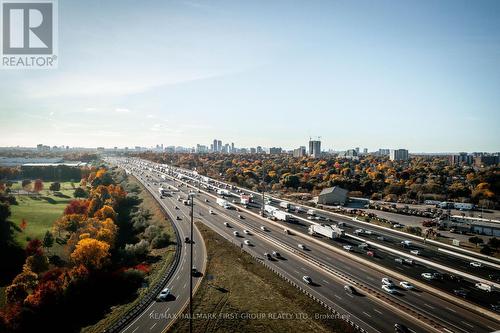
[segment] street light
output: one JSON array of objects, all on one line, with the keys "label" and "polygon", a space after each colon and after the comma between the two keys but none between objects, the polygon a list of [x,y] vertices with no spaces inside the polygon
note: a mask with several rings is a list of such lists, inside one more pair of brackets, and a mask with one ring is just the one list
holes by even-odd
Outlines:
[{"label": "street light", "polygon": [[194,202],[195,192],[191,192],[187,195],[190,200],[191,205],[190,218],[191,222],[190,231],[190,262],[189,275],[190,285],[189,308],[190,313],[189,322],[189,332],[192,333],[193,331],[192,323],[193,313],[192,303],[193,293],[192,266],[193,268],[193,226],[194,222],[193,220]]}]

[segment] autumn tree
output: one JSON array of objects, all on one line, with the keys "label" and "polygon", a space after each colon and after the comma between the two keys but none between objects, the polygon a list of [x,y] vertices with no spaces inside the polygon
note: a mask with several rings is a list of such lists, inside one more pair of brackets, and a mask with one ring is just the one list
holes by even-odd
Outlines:
[{"label": "autumn tree", "polygon": [[43,243],[43,247],[47,249],[52,247],[54,242],[54,238],[52,234],[49,230],[47,230],[44,236]]},{"label": "autumn tree", "polygon": [[58,182],[52,182],[50,186],[49,185],[49,190],[52,191],[60,191],[61,187],[61,184]]},{"label": "autumn tree", "polygon": [[74,191],[73,196],[76,198],[84,198],[88,197],[88,195],[86,191],[82,188],[81,187],[77,187]]},{"label": "autumn tree", "polygon": [[42,191],[44,187],[43,181],[41,179],[37,179],[36,181],[35,179],[33,190],[34,192],[38,193]]},{"label": "autumn tree", "polygon": [[90,269],[100,269],[106,262],[109,257],[110,253],[109,254],[110,245],[105,242],[90,238],[86,238],[79,241],[75,249],[70,256],[73,262],[77,265],[81,264]]},{"label": "autumn tree", "polygon": [[65,215],[76,214],[87,214],[88,209],[90,204],[88,200],[71,200],[65,209],[64,212]]}]

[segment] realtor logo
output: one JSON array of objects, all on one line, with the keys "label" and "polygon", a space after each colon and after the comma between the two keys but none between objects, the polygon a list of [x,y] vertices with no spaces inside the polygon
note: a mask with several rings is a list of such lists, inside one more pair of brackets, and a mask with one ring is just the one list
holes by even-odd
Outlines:
[{"label": "realtor logo", "polygon": [[57,64],[57,2],[53,0],[35,0],[31,1],[13,0],[0,0],[1,8],[2,31],[1,34],[2,68],[55,68]]}]

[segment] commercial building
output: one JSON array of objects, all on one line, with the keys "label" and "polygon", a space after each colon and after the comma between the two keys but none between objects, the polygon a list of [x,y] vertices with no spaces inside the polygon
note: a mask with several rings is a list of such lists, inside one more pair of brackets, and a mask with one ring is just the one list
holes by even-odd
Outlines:
[{"label": "commercial building", "polygon": [[269,149],[269,154],[281,154],[282,152],[282,148],[278,147],[272,147],[270,148]]},{"label": "commercial building", "polygon": [[448,156],[449,163],[452,165],[470,165],[472,164],[474,160],[473,156],[467,153],[463,152],[462,152],[458,154],[453,154]]},{"label": "commercial building", "polygon": [[383,156],[389,156],[390,152],[390,149],[384,149],[382,148],[378,150],[378,155]]},{"label": "commercial building", "polygon": [[484,167],[498,165],[499,163],[499,156],[497,155],[488,155],[484,154],[482,155],[476,156],[474,159],[474,165],[479,168]]},{"label": "commercial building", "polygon": [[496,220],[491,220],[482,218],[470,217],[466,217],[458,215],[454,215],[447,219],[440,221],[440,226],[450,229],[454,229],[458,232],[469,232],[483,235],[499,237],[500,235],[500,221]]},{"label": "commercial building", "polygon": [[334,187],[327,188],[322,190],[318,197],[318,204],[333,205],[344,205],[347,201],[347,195],[348,191],[338,186],[334,186]]},{"label": "commercial building", "polygon": [[298,148],[293,150],[293,157],[302,157],[306,156],[306,147],[304,146],[302,146]]},{"label": "commercial building", "polygon": [[390,150],[390,160],[395,161],[407,161],[409,157],[408,150],[404,149],[392,149],[394,150]]},{"label": "commercial building", "polygon": [[314,158],[319,158],[321,154],[321,141],[317,140],[310,140],[309,143],[309,156],[313,157]]}]

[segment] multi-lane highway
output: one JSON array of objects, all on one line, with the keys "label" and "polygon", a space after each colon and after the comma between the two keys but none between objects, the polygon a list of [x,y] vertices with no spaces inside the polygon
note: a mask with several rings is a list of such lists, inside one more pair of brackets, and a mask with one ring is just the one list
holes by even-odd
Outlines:
[{"label": "multi-lane highway", "polygon": [[[295,282],[301,283],[315,295],[340,312],[349,315],[351,319],[367,330],[381,332],[392,331],[394,323],[400,322],[417,332],[432,330],[432,326],[456,332],[485,332],[492,331],[500,327],[498,321],[483,317],[451,302],[446,301],[423,290],[406,290],[400,287],[395,295],[389,295],[381,290],[381,279],[385,276],[372,268],[361,266],[347,256],[339,255],[323,246],[298,236],[304,231],[306,223],[287,223],[282,226],[256,216],[257,208],[246,210],[225,209],[216,204],[212,193],[200,191],[195,200],[195,217],[225,237],[242,245],[244,249],[263,260],[267,260],[264,256],[264,252],[279,251],[285,259],[274,259],[269,262]],[[171,186],[180,190],[179,194],[164,197],[161,201],[176,217],[187,213],[188,208],[176,200],[178,195],[186,197],[187,186],[168,177],[160,178],[157,170],[144,168],[138,164],[122,161],[129,171],[138,173],[137,176],[149,181],[148,186],[156,190],[159,184]],[[359,291],[358,295],[347,294],[343,289],[346,284],[351,284]],[[301,282],[304,275],[310,276],[315,284],[309,285]],[[295,231],[291,235],[283,233],[283,226]],[[154,322],[143,318],[144,324],[153,326]],[[298,249],[298,243],[305,245],[307,250]],[[373,260],[378,263],[383,260],[377,255]],[[266,225],[266,231],[260,230],[262,225]],[[244,244],[247,239],[252,246]],[[234,236],[234,231],[238,231],[239,236]],[[416,316],[421,320],[415,320],[411,318]],[[342,243],[332,245],[341,247]],[[229,223],[229,227],[225,226],[224,222]],[[130,325],[129,330],[136,328]],[[249,230],[248,235],[243,230]]]},{"label": "multi-lane highway", "polygon": [[[201,281],[202,273],[205,269],[206,261],[206,250],[202,237],[196,228],[194,228],[193,239],[193,265],[198,273],[193,274],[190,265],[190,244],[185,241],[187,236],[190,240],[190,212],[185,210],[174,212],[173,206],[160,199],[157,191],[152,188],[145,178],[138,175],[134,175],[144,185],[167,213],[173,222],[179,234],[182,243],[178,245],[181,252],[180,260],[179,264],[166,287],[170,290],[170,295],[163,301],[155,301],[151,303],[141,315],[136,318],[123,329],[122,332],[131,333],[149,332],[154,333],[162,332],[174,322],[178,314],[187,306],[189,301],[190,277],[192,275],[194,288],[196,288]],[[179,220],[175,219],[179,215]]]}]

